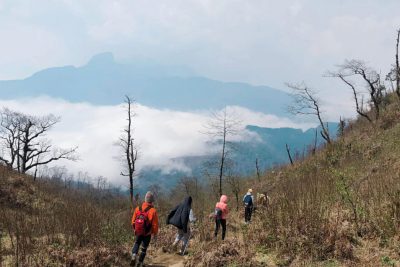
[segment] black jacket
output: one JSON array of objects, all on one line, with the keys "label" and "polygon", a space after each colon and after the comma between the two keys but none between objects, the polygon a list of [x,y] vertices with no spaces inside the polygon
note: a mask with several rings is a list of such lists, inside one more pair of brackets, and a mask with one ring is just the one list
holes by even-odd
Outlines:
[{"label": "black jacket", "polygon": [[180,204],[173,209],[169,214],[167,218],[167,225],[170,224],[175,226],[179,229],[183,230],[184,233],[187,233],[188,229],[189,216],[191,208],[192,198],[189,196]]}]

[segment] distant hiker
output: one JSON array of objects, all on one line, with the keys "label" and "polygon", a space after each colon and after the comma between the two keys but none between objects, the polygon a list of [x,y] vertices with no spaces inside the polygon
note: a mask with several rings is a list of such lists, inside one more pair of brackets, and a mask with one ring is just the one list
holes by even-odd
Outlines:
[{"label": "distant hiker", "polygon": [[137,266],[143,266],[143,262],[146,255],[146,252],[151,240],[151,235],[156,236],[158,233],[158,217],[157,212],[153,205],[154,201],[154,197],[153,193],[149,191],[145,196],[145,201],[141,207],[136,207],[135,211],[132,218],[132,225],[134,229],[135,235],[135,242],[132,250],[132,254],[131,267],[136,265],[137,256],[139,251],[139,247],[142,245],[141,253],[139,257],[139,262]]},{"label": "distant hiker", "polygon": [[226,232],[226,221],[228,213],[229,213],[227,205],[227,201],[228,199],[226,195],[222,195],[220,199],[220,202],[217,202],[215,208],[215,215],[214,213],[215,218],[215,222],[216,226],[214,235],[216,239],[217,238],[218,232],[220,227],[222,226],[222,240],[226,239],[225,238]]},{"label": "distant hiker", "polygon": [[183,256],[185,254],[189,241],[191,233],[190,229],[189,222],[194,222],[196,219],[194,215],[193,211],[191,207],[192,203],[192,197],[190,196],[186,198],[185,197],[184,201],[174,208],[169,214],[167,218],[167,225],[170,224],[176,226],[178,229],[175,240],[172,245],[172,248],[175,249],[180,241],[182,241],[182,246],[179,253]]},{"label": "distant hiker", "polygon": [[264,193],[257,193],[257,207],[268,207],[269,205],[269,201],[270,199],[266,192]]},{"label": "distant hiker", "polygon": [[252,189],[249,189],[245,196],[244,195],[243,201],[245,208],[245,223],[249,223],[251,220],[252,213],[254,204],[254,199],[252,193]]}]

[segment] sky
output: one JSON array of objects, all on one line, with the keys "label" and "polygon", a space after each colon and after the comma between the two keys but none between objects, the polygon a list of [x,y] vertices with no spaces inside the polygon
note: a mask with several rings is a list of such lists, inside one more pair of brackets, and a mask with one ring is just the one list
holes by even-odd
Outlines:
[{"label": "sky", "polygon": [[[355,113],[350,91],[341,82],[322,76],[327,70],[331,70],[346,59],[363,59],[384,76],[394,61],[396,29],[400,27],[400,0],[333,0],[329,1],[313,0],[170,0],[166,1],[140,0],[0,0],[0,80],[23,79],[45,68],[68,65],[84,66],[92,56],[104,52],[112,52],[118,62],[149,62],[166,66],[179,66],[190,70],[195,74],[218,80],[246,82],[256,85],[266,85],[286,91],[285,83],[305,82],[319,92],[327,119],[338,119],[339,112],[350,118]],[[120,167],[118,162],[109,160],[118,152],[113,144],[123,124],[120,106],[95,106],[83,103],[72,104],[60,99],[37,98],[28,100],[0,101],[0,105],[29,113],[62,115],[62,121],[50,134],[55,143],[68,146],[78,143],[82,161],[72,164],[71,169],[89,169],[94,175],[115,176]],[[204,136],[199,133],[202,124],[209,119],[209,114],[200,112],[192,113],[169,110],[158,110],[138,103],[137,133],[143,153],[142,166],[151,163],[167,166],[171,164],[166,158],[177,157],[192,153],[206,153]],[[300,124],[286,119],[258,113],[238,107],[231,107],[244,116],[247,123],[261,126],[276,127],[284,126],[304,128],[311,125]],[[93,159],[94,154],[101,158]]]},{"label": "sky", "polygon": [[326,71],[347,58],[364,59],[379,71],[385,72],[393,61],[396,29],[400,26],[400,16],[396,13],[400,8],[400,2],[396,0],[337,0],[331,1],[309,0],[284,0],[280,1],[264,0],[170,0],[166,1],[108,0],[0,0],[0,79],[12,79],[26,77],[37,71],[47,67],[65,65],[83,65],[95,54],[106,51],[112,52],[120,62],[149,61],[162,64],[186,66],[200,75],[225,81],[239,81],[267,85],[280,89],[285,89],[284,83],[305,81],[327,96],[349,96],[341,84],[320,76]]}]

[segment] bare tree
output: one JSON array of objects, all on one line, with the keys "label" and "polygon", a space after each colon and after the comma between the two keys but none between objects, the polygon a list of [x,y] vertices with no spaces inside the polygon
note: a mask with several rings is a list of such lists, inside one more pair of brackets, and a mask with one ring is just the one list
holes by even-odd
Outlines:
[{"label": "bare tree", "polygon": [[344,136],[344,132],[346,127],[346,123],[344,119],[343,120],[341,116],[340,118],[338,128],[338,135],[339,137],[343,137]]},{"label": "bare tree", "polygon": [[19,151],[20,127],[19,119],[22,114],[12,111],[4,107],[0,114],[1,118],[1,126],[0,130],[1,135],[0,135],[2,151],[2,156],[0,156],[0,161],[7,166],[12,169],[17,162],[17,168],[19,171],[19,160],[18,155]]},{"label": "bare tree", "polygon": [[370,122],[372,122],[372,120],[368,114],[364,110],[364,101],[362,97],[361,102],[361,104],[359,98],[359,94],[354,84],[347,79],[347,75],[344,74],[340,72],[333,73],[335,72],[331,72],[328,74],[332,77],[336,77],[339,78],[347,85],[352,89],[353,97],[355,102],[356,108],[356,112],[361,116],[365,118]]},{"label": "bare tree", "polygon": [[236,203],[236,209],[238,212],[239,208],[239,196],[241,188],[241,180],[239,176],[229,174],[231,175],[227,175],[226,179],[227,183],[229,186],[231,191],[235,197]]},{"label": "bare tree", "polygon": [[197,198],[199,194],[199,182],[197,177],[194,177],[184,176],[180,178],[178,184],[183,187],[183,189],[186,195],[189,196],[195,197]]},{"label": "bare tree", "polygon": [[214,171],[214,170],[218,169],[219,163],[220,162],[215,161],[212,159],[209,160],[204,162],[203,165],[203,169],[202,171],[204,176],[208,182],[209,190],[210,188],[212,194],[218,199],[220,197],[219,186],[219,181],[217,180],[217,176]]},{"label": "bare tree", "polygon": [[399,30],[398,28],[397,33],[395,52],[395,63],[392,67],[390,71],[386,76],[385,80],[389,82],[390,85],[392,90],[398,97],[400,100],[400,73],[399,54],[399,50],[400,32],[400,28]]},{"label": "bare tree", "polygon": [[349,86],[352,90],[356,106],[356,110],[358,114],[364,117],[369,121],[372,122],[372,118],[364,110],[364,101],[362,98],[360,104],[359,93],[356,88],[358,83],[349,79],[352,77],[359,78],[363,84],[366,88],[370,98],[370,101],[375,112],[375,118],[378,119],[380,114],[380,110],[383,99],[383,94],[386,89],[382,81],[379,73],[369,67],[368,67],[366,63],[360,60],[356,60],[346,60],[343,64],[338,66],[338,71],[334,72],[328,72],[328,76],[340,78],[345,84]]},{"label": "bare tree", "polygon": [[317,149],[318,141],[318,130],[319,129],[315,128],[315,133],[313,146],[311,150],[313,156],[314,155],[315,155]]},{"label": "bare tree", "polygon": [[256,169],[256,173],[258,181],[260,182],[261,178],[260,180],[261,173],[260,175],[260,170],[258,160],[258,158],[256,158],[255,165]]},{"label": "bare tree", "polygon": [[239,133],[239,126],[241,122],[231,113],[229,113],[225,107],[221,112],[213,113],[212,118],[207,125],[205,125],[206,130],[205,134],[209,135],[221,144],[221,149],[220,153],[218,170],[219,188],[219,194],[222,195],[222,181],[224,176],[225,166],[228,155],[230,151],[230,146],[229,138],[233,137]]},{"label": "bare tree", "polygon": [[0,158],[0,161],[9,167],[23,173],[33,170],[36,175],[38,166],[46,165],[54,161],[64,159],[73,161],[77,159],[76,153],[77,147],[68,149],[62,149],[54,147],[49,139],[46,138],[47,133],[54,125],[60,121],[60,118],[53,115],[40,116],[32,116],[17,112],[12,111],[4,108],[1,112],[0,138],[3,142],[3,154]]},{"label": "bare tree", "polygon": [[107,183],[107,179],[103,176],[98,176],[96,179],[96,188],[98,191],[102,191],[106,189]]},{"label": "bare tree", "polygon": [[322,119],[322,112],[320,106],[320,100],[316,97],[316,93],[311,89],[304,83],[298,84],[287,84],[287,86],[293,90],[292,95],[294,104],[288,107],[289,112],[295,115],[309,115],[316,116],[320,124],[321,128],[320,134],[325,141],[329,144],[331,143],[331,140],[327,124],[325,125]]},{"label": "bare tree", "polygon": [[136,161],[138,157],[138,152],[135,146],[133,134],[133,118],[135,115],[133,111],[133,107],[134,101],[129,96],[125,96],[125,100],[127,116],[127,124],[123,131],[123,135],[119,138],[119,144],[123,151],[126,165],[125,165],[127,173],[122,171],[121,174],[123,176],[129,177],[129,185],[130,199],[132,208],[134,203],[133,188],[133,179],[135,174],[136,168]]}]

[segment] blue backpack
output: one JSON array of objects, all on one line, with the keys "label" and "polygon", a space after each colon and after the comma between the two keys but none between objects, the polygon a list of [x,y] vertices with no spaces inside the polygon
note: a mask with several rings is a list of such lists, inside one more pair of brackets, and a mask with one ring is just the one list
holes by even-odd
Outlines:
[{"label": "blue backpack", "polygon": [[252,197],[251,195],[246,195],[244,199],[244,203],[246,207],[247,206],[248,207],[253,206],[253,202]]}]

